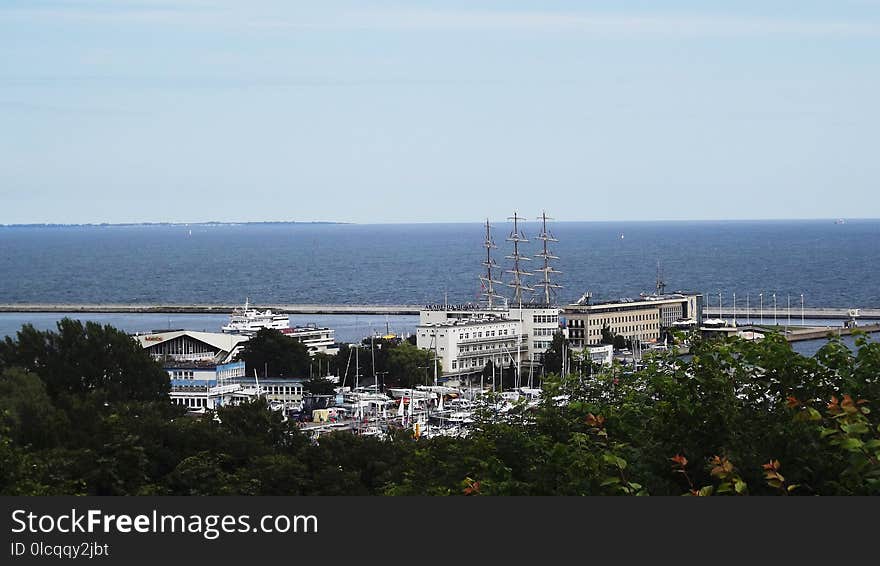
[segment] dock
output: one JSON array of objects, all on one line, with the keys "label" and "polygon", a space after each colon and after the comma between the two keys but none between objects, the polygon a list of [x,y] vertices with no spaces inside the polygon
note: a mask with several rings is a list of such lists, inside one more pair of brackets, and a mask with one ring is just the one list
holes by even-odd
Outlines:
[{"label": "dock", "polygon": [[750,319],[754,324],[763,320],[763,324],[771,324],[774,320],[774,315],[777,324],[783,323],[789,319],[793,320],[807,319],[814,320],[818,319],[825,320],[848,320],[852,318],[851,309],[859,312],[854,318],[859,319],[875,319],[880,320],[880,308],[862,308],[814,307],[801,309],[800,306],[789,309],[785,307],[776,307],[775,312],[771,304],[770,308],[765,304],[763,309],[752,307],[748,309],[737,307],[735,311],[730,307],[723,307],[719,310],[717,306],[708,306],[703,308],[703,319],[718,318],[733,318],[735,313],[737,320]]},{"label": "dock", "polygon": [[[162,314],[230,314],[235,309],[240,309],[242,305],[219,304],[96,304],[10,303],[0,305],[0,313],[90,313],[105,314],[110,313],[133,314],[141,313]],[[418,315],[423,305],[374,305],[352,304],[262,304],[257,307],[261,310],[270,309],[275,312],[286,314],[333,315]]]}]

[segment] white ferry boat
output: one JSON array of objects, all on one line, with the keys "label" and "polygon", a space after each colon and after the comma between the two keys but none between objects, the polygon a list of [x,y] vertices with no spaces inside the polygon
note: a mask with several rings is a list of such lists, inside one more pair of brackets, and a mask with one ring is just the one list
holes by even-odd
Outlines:
[{"label": "white ferry boat", "polygon": [[283,331],[290,328],[289,316],[284,314],[274,313],[269,309],[262,311],[253,308],[249,308],[249,302],[247,298],[243,309],[236,308],[230,316],[229,322],[221,327],[222,332],[227,333],[247,335],[255,334],[260,330],[264,328],[269,328]]},{"label": "white ferry boat", "polygon": [[319,327],[313,323],[302,326],[291,327],[289,317],[285,314],[275,313],[271,310],[260,311],[249,306],[249,300],[247,300],[243,308],[236,308],[230,316],[229,322],[221,327],[223,333],[252,336],[260,330],[265,328],[274,329],[287,336],[297,339],[307,347],[310,354],[322,353],[332,355],[338,354],[338,348],[335,343],[335,330],[324,327]]}]

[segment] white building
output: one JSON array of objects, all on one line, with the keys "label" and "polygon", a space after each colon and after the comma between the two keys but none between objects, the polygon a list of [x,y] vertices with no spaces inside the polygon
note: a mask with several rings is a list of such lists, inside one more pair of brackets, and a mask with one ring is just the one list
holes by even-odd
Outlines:
[{"label": "white building", "polygon": [[339,350],[335,343],[335,330],[324,327],[323,328],[311,323],[305,326],[301,326],[286,328],[279,331],[283,334],[293,338],[301,342],[307,347],[309,354],[313,356],[318,353],[330,355],[336,355]]},{"label": "white building", "polygon": [[549,347],[555,334],[562,331],[560,324],[560,309],[554,307],[525,305],[521,308],[517,307],[497,307],[489,308],[477,305],[438,305],[427,307],[420,311],[419,327],[435,324],[445,324],[473,320],[484,320],[489,317],[521,323],[521,333],[524,338],[519,350],[524,363],[540,363],[542,356]]},{"label": "white building", "polygon": [[593,363],[605,366],[611,366],[613,361],[613,346],[609,344],[608,345],[592,346],[585,347],[583,350],[586,358],[593,362]]},{"label": "white building", "polygon": [[173,403],[184,406],[191,411],[215,410],[220,407],[254,399],[258,392],[256,388],[243,385],[238,381],[245,376],[245,366],[244,361],[219,365],[201,365],[194,363],[184,363],[166,367],[171,383],[170,397]]},{"label": "white building", "polygon": [[416,346],[435,352],[438,360],[438,372],[445,374],[462,375],[481,371],[490,360],[497,367],[505,367],[511,364],[520,367],[528,360],[527,338],[522,331],[523,326],[520,321],[507,318],[487,316],[475,316],[464,318],[450,318],[445,321],[420,324],[416,332]]}]

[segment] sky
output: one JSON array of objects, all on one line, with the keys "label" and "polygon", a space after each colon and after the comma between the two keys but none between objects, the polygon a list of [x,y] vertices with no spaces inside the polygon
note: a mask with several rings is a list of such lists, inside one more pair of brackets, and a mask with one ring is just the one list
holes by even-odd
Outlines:
[{"label": "sky", "polygon": [[880,218],[878,138],[880,123],[880,0],[690,1],[470,1],[117,0],[0,0],[0,223],[179,222],[220,221],[458,222],[544,210],[557,220]]}]

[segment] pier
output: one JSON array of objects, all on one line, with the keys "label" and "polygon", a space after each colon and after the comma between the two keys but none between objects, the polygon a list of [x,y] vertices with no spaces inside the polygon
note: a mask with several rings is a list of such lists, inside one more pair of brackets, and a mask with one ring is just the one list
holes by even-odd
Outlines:
[{"label": "pier", "polygon": [[[194,314],[229,314],[242,305],[236,304],[174,304],[106,303],[96,304],[28,303],[0,303],[0,313],[123,313]],[[257,307],[287,314],[356,315],[418,315],[425,305],[332,304],[264,304]],[[853,318],[849,308],[829,307],[791,308],[777,307],[775,314],[777,323],[787,321],[790,315],[791,321],[808,320],[848,320]],[[703,318],[733,318],[734,310],[729,307],[710,307],[703,307]],[[737,308],[735,313],[738,320],[749,319],[753,322],[760,322],[762,314],[761,308]],[[855,319],[880,320],[880,308],[859,308]],[[774,309],[765,305],[763,312],[763,323],[768,324],[774,321]]]},{"label": "pier", "polygon": [[[9,304],[0,304],[0,313],[118,313],[129,314],[142,313],[165,314],[229,314],[242,305],[173,304],[20,304],[13,303]],[[423,305],[365,305],[343,304],[266,304],[256,307],[262,310],[268,309],[285,314],[355,315],[418,315]]]},{"label": "pier", "polygon": [[[776,307],[774,316],[774,307],[765,305],[762,310],[753,306],[748,309],[737,307],[735,311],[730,306],[725,306],[720,309],[716,306],[707,306],[703,308],[703,318],[733,318],[735,313],[737,320],[749,319],[753,322],[760,322],[763,316],[763,323],[767,324],[773,322],[775,316],[777,323],[789,320],[789,315],[792,321],[803,319],[838,320],[848,320],[852,318],[861,319],[880,319],[880,308],[859,308],[855,309],[831,307],[814,307],[801,309],[800,306],[788,308],[784,307]],[[850,310],[855,310],[859,313],[853,317]]]}]

